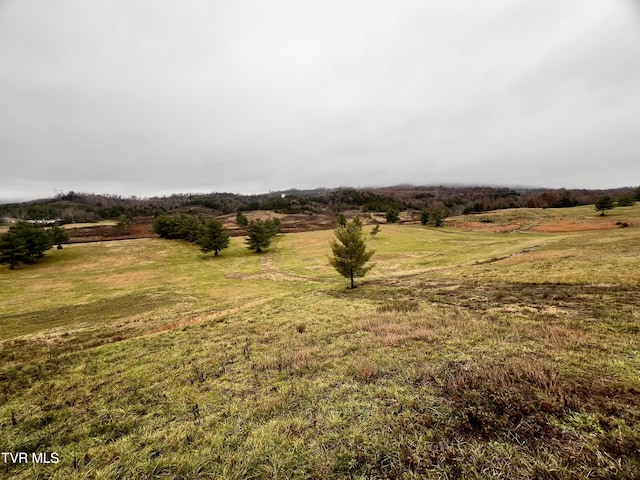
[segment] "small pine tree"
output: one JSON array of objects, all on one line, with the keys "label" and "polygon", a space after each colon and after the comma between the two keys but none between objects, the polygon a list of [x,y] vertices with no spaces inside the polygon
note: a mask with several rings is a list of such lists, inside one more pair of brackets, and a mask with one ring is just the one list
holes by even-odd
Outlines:
[{"label": "small pine tree", "polygon": [[440,227],[443,225],[444,219],[448,217],[449,215],[449,210],[445,208],[441,208],[443,209],[436,210],[431,212],[430,216],[434,226],[436,227]]},{"label": "small pine tree", "polygon": [[386,220],[388,224],[396,223],[399,219],[399,215],[400,211],[396,208],[389,208],[386,212]]},{"label": "small pine tree", "polygon": [[608,196],[601,196],[596,200],[595,205],[595,209],[601,212],[600,216],[605,216],[605,210],[612,209],[614,208],[614,204],[610,197]]},{"label": "small pine tree", "polygon": [[429,221],[430,217],[429,210],[425,208],[424,207],[421,211],[420,216],[420,220],[422,225],[427,225],[427,224]]},{"label": "small pine tree", "polygon": [[246,227],[249,225],[249,221],[247,217],[240,211],[239,210],[236,216],[236,222],[239,226]]},{"label": "small pine tree", "polygon": [[124,233],[128,228],[131,223],[131,217],[123,213],[118,217],[116,225],[117,230],[121,233]]},{"label": "small pine tree", "polygon": [[223,226],[221,222],[215,219],[206,222],[204,230],[204,234],[197,242],[200,246],[203,253],[207,253],[210,251],[214,251],[214,256],[218,256],[220,250],[228,248],[229,244],[229,235],[223,230]]},{"label": "small pine tree", "polygon": [[176,238],[192,242],[197,242],[204,234],[204,221],[200,216],[192,214],[183,213],[178,216],[176,227]]},{"label": "small pine tree", "polygon": [[62,249],[62,243],[65,243],[69,241],[69,235],[65,229],[59,226],[54,226],[49,232],[51,239],[54,244],[58,245],[58,249]]},{"label": "small pine tree", "polygon": [[255,250],[258,254],[270,246],[272,237],[277,233],[277,229],[271,219],[265,221],[258,219],[250,221],[247,228],[249,235],[246,240],[248,250]]},{"label": "small pine tree", "polygon": [[337,218],[338,227],[339,226],[346,226],[347,222],[346,216],[342,213],[338,213]]},{"label": "small pine tree", "polygon": [[376,224],[374,228],[371,230],[370,234],[373,239],[379,232],[380,230],[380,225],[378,224]]},{"label": "small pine tree", "polygon": [[275,236],[281,232],[282,227],[282,223],[280,219],[276,217],[274,218],[270,218],[265,221],[270,232],[272,237]]},{"label": "small pine tree", "polygon": [[362,232],[362,222],[358,216],[346,225],[337,227],[334,232],[336,239],[331,241],[331,246],[333,255],[329,257],[330,264],[342,275],[350,280],[350,288],[355,288],[354,281],[354,277],[362,277],[375,265],[366,265],[374,254],[375,252],[371,250],[367,251],[365,239]]},{"label": "small pine tree", "polygon": [[153,224],[153,229],[155,233],[159,234],[161,238],[171,239],[176,238],[174,234],[177,224],[176,219],[174,216],[163,214],[161,214],[154,219]]}]

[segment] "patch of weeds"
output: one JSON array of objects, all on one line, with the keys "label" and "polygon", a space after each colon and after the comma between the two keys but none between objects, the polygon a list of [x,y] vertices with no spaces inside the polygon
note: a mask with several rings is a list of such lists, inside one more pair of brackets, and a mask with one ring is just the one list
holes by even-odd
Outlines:
[{"label": "patch of weeds", "polygon": [[304,348],[293,351],[280,351],[276,353],[266,353],[256,360],[253,364],[253,369],[259,371],[272,371],[294,373],[300,374],[311,368],[311,363],[313,359],[318,353],[315,348]]},{"label": "patch of weeds", "polygon": [[437,380],[443,395],[453,405],[453,429],[471,441],[475,439],[513,443],[531,451],[538,451],[542,444],[552,448],[560,443],[564,444],[562,457],[569,462],[571,458],[580,458],[581,468],[602,468],[603,454],[611,461],[611,467],[625,473],[620,478],[634,478],[624,476],[640,468],[637,452],[640,447],[640,433],[636,430],[638,398],[637,392],[616,380],[597,374],[588,379],[575,379],[561,375],[547,364],[537,360],[524,358],[513,362],[482,364],[472,362],[450,362],[439,372]]},{"label": "patch of weeds", "polygon": [[442,393],[452,401],[456,407],[458,428],[464,433],[479,435],[488,439],[497,438],[510,432],[523,436],[537,438],[550,438],[559,436],[556,427],[550,422],[549,416],[563,413],[566,409],[567,393],[557,373],[545,366],[535,362],[520,362],[508,365],[503,364],[482,366],[473,362],[449,362],[443,373]]},{"label": "patch of weeds", "polygon": [[353,370],[356,378],[360,381],[366,383],[371,383],[375,381],[378,375],[378,368],[376,362],[369,358],[365,357],[359,359],[354,362],[353,366]]}]

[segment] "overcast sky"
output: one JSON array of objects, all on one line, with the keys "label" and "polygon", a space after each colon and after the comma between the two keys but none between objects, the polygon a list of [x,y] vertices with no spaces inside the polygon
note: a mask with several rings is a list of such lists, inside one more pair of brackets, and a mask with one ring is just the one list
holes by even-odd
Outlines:
[{"label": "overcast sky", "polygon": [[416,184],[472,184],[582,188],[607,188],[640,184],[640,3],[636,0],[247,0],[0,0],[0,201],[38,198],[63,190],[145,196],[183,192],[229,191],[250,194],[290,188]]}]

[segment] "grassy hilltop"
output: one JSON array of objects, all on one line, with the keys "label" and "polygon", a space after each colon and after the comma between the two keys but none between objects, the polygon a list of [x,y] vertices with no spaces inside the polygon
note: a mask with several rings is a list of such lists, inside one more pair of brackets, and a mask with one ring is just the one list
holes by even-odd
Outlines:
[{"label": "grassy hilltop", "polygon": [[[0,269],[0,448],[6,452],[58,452],[60,463],[47,465],[0,465],[0,478],[496,478],[640,478],[640,206],[617,208],[601,219],[591,206],[557,210],[513,210],[449,219],[443,229],[411,225],[383,225],[377,237],[368,240],[376,267],[351,291],[328,263],[330,230],[281,235],[262,256],[248,251],[239,236],[217,257],[202,255],[194,244],[155,239],[76,244],[48,254],[41,262],[14,270]],[[630,228],[615,228],[616,221],[629,222]]]}]

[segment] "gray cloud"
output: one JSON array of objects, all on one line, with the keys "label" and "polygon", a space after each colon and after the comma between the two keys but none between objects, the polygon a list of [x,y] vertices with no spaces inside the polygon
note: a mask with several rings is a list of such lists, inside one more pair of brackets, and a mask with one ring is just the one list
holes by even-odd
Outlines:
[{"label": "gray cloud", "polygon": [[259,192],[294,187],[412,183],[472,183],[602,188],[638,184],[640,141],[640,9],[636,0],[578,0],[404,1],[397,2],[356,0],[176,2],[160,0],[82,2],[78,0],[6,0],[0,3],[0,153],[2,183],[0,200],[49,195],[56,189],[146,195],[193,191]]}]

